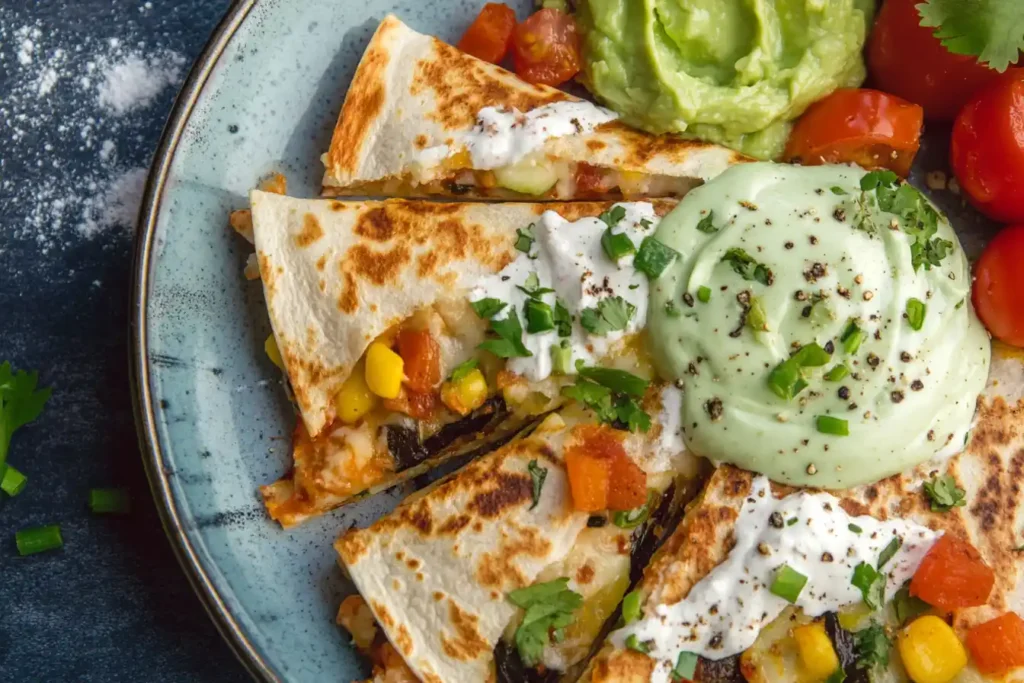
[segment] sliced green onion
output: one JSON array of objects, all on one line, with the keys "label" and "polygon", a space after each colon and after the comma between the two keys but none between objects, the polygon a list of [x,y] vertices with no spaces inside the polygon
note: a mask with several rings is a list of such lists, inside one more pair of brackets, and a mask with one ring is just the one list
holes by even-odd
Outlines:
[{"label": "sliced green onion", "polygon": [[671,673],[673,681],[683,681],[681,680],[691,681],[695,680],[699,657],[696,653],[681,651]]},{"label": "sliced green onion", "polygon": [[549,331],[555,329],[555,324],[553,311],[550,305],[536,299],[531,298],[526,301],[524,308],[524,314],[527,322],[526,329],[527,333],[539,333]]},{"label": "sliced green onion", "polygon": [[562,340],[560,344],[550,347],[553,371],[558,374],[568,374],[572,367],[572,354],[570,346],[567,340]]},{"label": "sliced green onion", "polygon": [[604,250],[608,257],[613,261],[618,261],[622,258],[637,251],[634,244],[625,233],[613,233],[609,226],[602,235],[601,243]]},{"label": "sliced green onion", "polygon": [[657,501],[658,495],[653,489],[649,494],[646,503],[640,507],[625,511],[616,511],[613,516],[613,522],[617,527],[625,529],[632,529],[644,523],[649,517],[652,509]]},{"label": "sliced green onion", "polygon": [[848,529],[852,532],[856,534],[861,534],[864,530],[859,526],[855,524],[851,523],[848,525]]},{"label": "sliced green onion", "polygon": [[795,603],[806,584],[808,580],[807,577],[798,572],[787,565],[783,565],[776,575],[775,579],[770,588],[770,592],[786,600],[791,603]]},{"label": "sliced green onion", "polygon": [[840,340],[843,345],[845,352],[849,355],[855,354],[864,340],[868,335],[857,326],[855,322],[851,321],[842,335]]},{"label": "sliced green onion", "polygon": [[802,379],[799,365],[791,358],[775,367],[769,375],[767,382],[771,391],[784,400],[791,400],[807,385]]},{"label": "sliced green onion", "polygon": [[0,488],[8,495],[12,497],[17,496],[24,488],[27,482],[27,477],[11,465],[7,465],[3,475],[2,481],[0,481]]},{"label": "sliced green onion", "polygon": [[839,381],[848,376],[850,372],[848,367],[844,364],[839,364],[832,368],[824,376],[824,380],[832,382]]},{"label": "sliced green onion", "polygon": [[711,289],[706,286],[700,286],[697,291],[697,299],[703,303],[707,303],[711,297]]},{"label": "sliced green onion", "polygon": [[104,489],[91,489],[89,493],[89,506],[92,512],[96,514],[124,514],[130,512],[130,498],[128,493],[125,489],[113,488],[108,488]]},{"label": "sliced green onion", "polygon": [[650,279],[657,279],[680,254],[675,250],[667,246],[655,238],[645,237],[634,261],[634,268],[648,275]]},{"label": "sliced green onion", "polygon": [[24,556],[61,548],[63,544],[59,525],[49,525],[19,530],[16,534],[16,544],[20,555]]},{"label": "sliced green onion", "polygon": [[798,523],[799,519],[797,517],[793,517],[789,519],[788,519],[786,523],[786,526],[792,526]]},{"label": "sliced green onion", "polygon": [[890,560],[891,560],[902,546],[902,538],[896,536],[890,541],[880,554],[877,566],[879,570]]},{"label": "sliced green onion", "polygon": [[649,651],[649,646],[645,643],[640,641],[636,634],[631,634],[625,639],[625,644],[628,649],[636,651],[646,655]]},{"label": "sliced green onion", "polygon": [[849,432],[848,421],[846,420],[826,415],[821,415],[816,417],[816,422],[817,432],[839,436],[848,436]]},{"label": "sliced green onion", "polygon": [[533,225],[532,223],[525,231],[518,229],[516,231],[517,237],[514,246],[516,250],[528,254],[536,240],[530,231]]},{"label": "sliced green onion", "polygon": [[826,365],[831,359],[831,354],[817,343],[811,343],[803,346],[791,357],[802,367],[820,367]]},{"label": "sliced green onion", "polygon": [[922,329],[925,318],[927,307],[925,303],[915,298],[909,298],[906,304],[905,311],[909,326],[914,330],[918,331]]},{"label": "sliced green onion", "polygon": [[622,616],[625,624],[630,624],[637,620],[641,617],[641,607],[642,593],[638,590],[634,590],[628,594],[623,598],[622,609]]}]

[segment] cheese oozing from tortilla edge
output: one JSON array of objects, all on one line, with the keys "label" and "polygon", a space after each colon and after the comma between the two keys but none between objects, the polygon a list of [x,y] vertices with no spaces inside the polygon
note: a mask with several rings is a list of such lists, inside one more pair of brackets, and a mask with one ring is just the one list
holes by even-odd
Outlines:
[{"label": "cheese oozing from tortilla edge", "polygon": [[541,147],[548,139],[590,133],[598,126],[616,119],[615,113],[586,101],[560,101],[544,105],[525,113],[503,107],[485,107],[478,112],[476,123],[472,129],[459,135],[452,143],[427,148],[417,155],[417,162],[425,167],[433,167],[465,148],[469,154],[474,169],[489,170],[513,165]]},{"label": "cheese oozing from tortilla edge", "polygon": [[[633,267],[634,254],[630,254],[616,261],[611,260],[602,247],[602,236],[609,226],[599,218],[589,217],[570,222],[553,211],[545,211],[532,227],[534,240],[528,252],[517,252],[516,258],[499,273],[485,277],[470,291],[469,300],[474,302],[491,297],[507,304],[493,319],[504,320],[513,310],[522,322],[524,306],[531,297],[522,290],[531,274],[536,274],[539,287],[554,290],[535,297],[554,308],[560,301],[574,318],[571,335],[567,338],[572,354],[571,372],[575,373],[574,362],[579,359],[592,366],[625,336],[642,330],[646,324],[649,286],[647,276]],[[562,343],[557,330],[528,334],[524,322],[522,340],[532,356],[509,358],[507,369],[532,381],[541,381],[552,374],[552,348]],[[584,309],[597,307],[600,300],[619,296],[635,308],[624,329],[611,331],[604,335],[593,334],[580,325],[580,315]],[[654,230],[659,220],[650,202],[619,203],[626,215],[612,229],[613,234],[626,234],[636,246]]]},{"label": "cheese oozing from tortilla edge", "polygon": [[774,579],[784,564],[808,578],[794,604],[812,618],[863,600],[862,591],[851,583],[855,567],[862,562],[877,568],[883,550],[897,537],[902,545],[881,568],[886,577],[885,595],[891,595],[915,573],[923,557],[942,533],[903,519],[881,521],[869,516],[850,517],[831,494],[800,492],[778,499],[772,496],[769,478],[758,475],[736,521],[734,536],[736,543],[726,560],[693,586],[684,599],[674,604],[649,604],[653,596],[648,596],[643,618],[611,634],[611,641],[621,649],[631,635],[650,647],[649,656],[657,661],[651,683],[667,683],[680,652],[691,652],[716,661],[748,650],[762,629],[770,623],[791,603],[769,591]]}]

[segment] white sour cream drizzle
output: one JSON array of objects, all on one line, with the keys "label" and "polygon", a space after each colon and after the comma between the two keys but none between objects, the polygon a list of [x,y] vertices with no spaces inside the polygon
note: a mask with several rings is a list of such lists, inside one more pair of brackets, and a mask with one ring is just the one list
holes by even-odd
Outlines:
[{"label": "white sour cream drizzle", "polygon": [[427,148],[419,154],[419,163],[429,166],[435,165],[445,158],[454,154],[463,147],[469,152],[474,169],[483,170],[500,168],[512,165],[538,149],[549,139],[590,133],[599,125],[616,119],[618,114],[585,101],[560,101],[541,106],[526,113],[501,107],[486,107],[478,112],[475,126],[469,131],[462,134],[450,145],[443,145]]},{"label": "white sour cream drizzle", "polygon": [[[685,599],[671,605],[659,605],[638,621],[611,634],[612,642],[621,649],[630,635],[650,645],[649,656],[657,661],[651,683],[667,683],[680,651],[694,652],[714,661],[743,652],[754,643],[761,629],[772,622],[790,603],[769,591],[779,568],[786,565],[809,578],[795,604],[807,615],[814,617],[863,600],[862,592],[850,583],[855,568],[861,561],[876,567],[882,550],[898,535],[904,544],[883,567],[887,577],[886,596],[890,596],[914,574],[922,559],[941,534],[912,522],[896,519],[883,522],[867,516],[851,517],[841,508],[838,500],[829,494],[800,492],[775,500],[767,477],[757,476],[735,526],[736,544],[725,561],[692,587]],[[860,534],[849,528],[851,523],[861,528]],[[776,525],[770,521],[776,512]]]},{"label": "white sour cream drizzle", "polygon": [[[532,272],[537,275],[540,287],[554,289],[554,293],[543,294],[540,298],[554,309],[557,297],[566,307],[574,319],[569,340],[573,365],[578,358],[591,366],[626,334],[638,331],[646,325],[648,296],[648,277],[633,267],[633,254],[613,262],[602,248],[601,237],[608,226],[598,218],[589,217],[570,222],[553,211],[545,211],[531,228],[535,239],[529,254],[518,252],[516,259],[497,274],[483,278],[469,293],[470,302],[492,297],[508,304],[494,319],[506,319],[509,309],[516,310],[523,328],[523,343],[534,355],[509,359],[507,369],[534,381],[544,380],[552,373],[551,347],[562,342],[556,330],[531,334],[526,332],[524,305],[529,297],[517,287],[524,285]],[[613,331],[603,336],[593,335],[580,325],[579,317],[582,310],[596,307],[600,300],[618,295],[637,308],[624,331]],[[638,249],[644,237],[652,234],[659,220],[649,202],[616,204],[625,208],[625,216],[613,229],[613,233],[626,233]]]}]

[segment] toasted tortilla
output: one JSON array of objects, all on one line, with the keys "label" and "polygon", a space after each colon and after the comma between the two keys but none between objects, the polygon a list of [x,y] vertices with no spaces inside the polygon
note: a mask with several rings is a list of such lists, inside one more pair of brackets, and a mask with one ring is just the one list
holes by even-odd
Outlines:
[{"label": "toasted tortilla", "polygon": [[[400,194],[404,196],[442,195],[499,198],[521,198],[525,196],[496,188],[462,188],[457,194],[443,188],[429,189],[425,184],[388,188],[382,181],[415,177],[421,184],[437,177],[438,162],[419,162],[421,151],[451,143],[459,134],[473,129],[479,110],[492,105],[525,112],[554,102],[579,100],[564,92],[550,87],[526,83],[504,69],[471,56],[435,38],[415,32],[392,15],[385,18],[371,40],[353,78],[329,148],[323,159],[326,169],[323,181],[324,195]],[[651,136],[612,120],[589,133],[549,139],[540,152],[558,161],[577,162],[629,172],[692,179],[694,185],[707,180],[746,157],[720,146],[674,136]],[[568,199],[573,197],[562,195],[547,198]]]},{"label": "toasted tortilla", "polygon": [[[962,639],[968,629],[1008,611],[1024,612],[1024,554],[1014,551],[1022,545],[1021,533],[1024,517],[1024,353],[996,343],[994,347],[990,381],[979,402],[977,421],[965,451],[939,466],[925,464],[905,474],[846,491],[833,492],[850,515],[871,515],[880,519],[898,517],[968,538],[995,572],[996,582],[987,606],[954,610],[951,623]],[[673,604],[685,598],[692,587],[726,558],[732,545],[732,530],[742,503],[751,489],[754,474],[725,465],[714,472],[703,493],[645,571],[639,586],[645,597],[644,613],[652,613],[657,604]],[[634,651],[616,650],[609,643],[594,660],[582,680],[592,683],[646,683],[651,677],[655,661]],[[933,512],[921,484],[939,472],[952,474],[966,493],[967,505],[947,512]],[[743,674],[751,681],[801,681],[796,666],[783,670],[769,667],[767,676],[754,661],[744,662]],[[958,680],[985,680],[970,664]],[[796,490],[773,483],[773,495],[780,498]],[[1024,671],[1018,670],[1002,681],[1024,681]]]},{"label": "toasted tortilla", "polygon": [[[564,448],[572,438],[572,425],[593,420],[587,411],[572,407],[545,419],[533,433],[476,460],[432,488],[412,496],[390,514],[365,529],[348,531],[334,543],[341,562],[388,638],[415,674],[426,683],[476,683],[494,678],[496,645],[521,610],[506,599],[509,591],[568,575],[570,588],[589,598],[616,581],[624,593],[630,572],[632,529],[620,529],[609,523],[600,528],[588,528],[589,514],[574,509],[563,459]],[[686,499],[685,480],[677,481],[677,472],[694,471],[696,460],[679,451],[668,461],[650,457],[650,451],[657,448],[658,432],[625,437],[624,449],[648,474],[648,487],[664,492],[677,510]],[[530,462],[548,470],[535,502]],[[570,643],[581,658],[589,651],[601,623],[584,642]],[[575,664],[545,653],[544,663],[563,670]]]}]

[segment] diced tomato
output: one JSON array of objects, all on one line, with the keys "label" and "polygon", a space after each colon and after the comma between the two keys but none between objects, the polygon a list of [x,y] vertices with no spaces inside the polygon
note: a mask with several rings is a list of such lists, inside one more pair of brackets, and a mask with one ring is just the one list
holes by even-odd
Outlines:
[{"label": "diced tomato", "polygon": [[828,163],[855,163],[866,168],[888,168],[903,177],[907,176],[919,146],[923,115],[921,107],[891,95],[870,89],[840,89],[811,106],[796,123],[790,135],[785,152],[786,160],[797,161],[806,165],[816,165]]},{"label": "diced tomato", "polygon": [[575,508],[582,511],[595,512],[608,509],[615,510],[628,510],[644,505],[647,496],[646,473],[635,464],[626,453],[620,434],[606,425],[583,425],[573,429],[573,443],[566,449],[565,458]]},{"label": "diced tomato", "polygon": [[999,676],[1014,668],[1024,667],[1024,621],[1016,614],[1011,612],[974,627],[967,633],[966,642],[972,658],[979,671],[984,674]]},{"label": "diced tomato", "polygon": [[516,22],[515,11],[503,3],[487,3],[463,35],[457,46],[461,50],[482,60],[493,63],[499,63],[507,54]]},{"label": "diced tomato", "polygon": [[1021,294],[1024,290],[1024,247],[1024,224],[1005,228],[988,245],[975,265],[972,300],[978,316],[992,335],[1011,346],[1024,347],[1024,308],[1021,304]]},{"label": "diced tomato", "polygon": [[967,100],[977,89],[997,76],[997,72],[970,56],[958,55],[949,52],[934,35],[935,28],[922,27],[916,6],[922,0],[886,0],[879,11],[868,43],[867,58],[873,84],[885,91],[922,106],[927,118],[949,121],[954,119]]},{"label": "diced tomato", "polygon": [[576,195],[582,197],[597,195],[604,191],[604,181],[606,173],[602,168],[583,162],[577,164],[575,175]]},{"label": "diced tomato", "polygon": [[647,499],[647,474],[623,452],[622,456],[611,460],[611,475],[607,506],[608,510],[622,511],[637,508],[645,504]]},{"label": "diced tomato", "polygon": [[954,124],[951,146],[951,165],[961,188],[977,209],[994,220],[1011,223],[1024,222],[1024,144],[1024,67],[1008,71],[980,90],[965,106]]},{"label": "diced tomato", "polygon": [[977,550],[966,541],[947,532],[932,547],[925,556],[911,581],[910,594],[937,608],[945,610],[982,605],[986,603],[994,584],[994,573],[983,561]]},{"label": "diced tomato", "polygon": [[404,363],[405,383],[412,391],[422,393],[431,392],[439,383],[441,379],[440,366],[440,347],[427,330],[403,329],[398,336],[397,342],[398,352]]},{"label": "diced tomato", "polygon": [[514,69],[518,76],[528,82],[556,86],[566,82],[579,72],[581,65],[579,39],[575,22],[571,16],[557,10],[548,8],[540,10],[518,25],[513,33],[512,46]]}]

